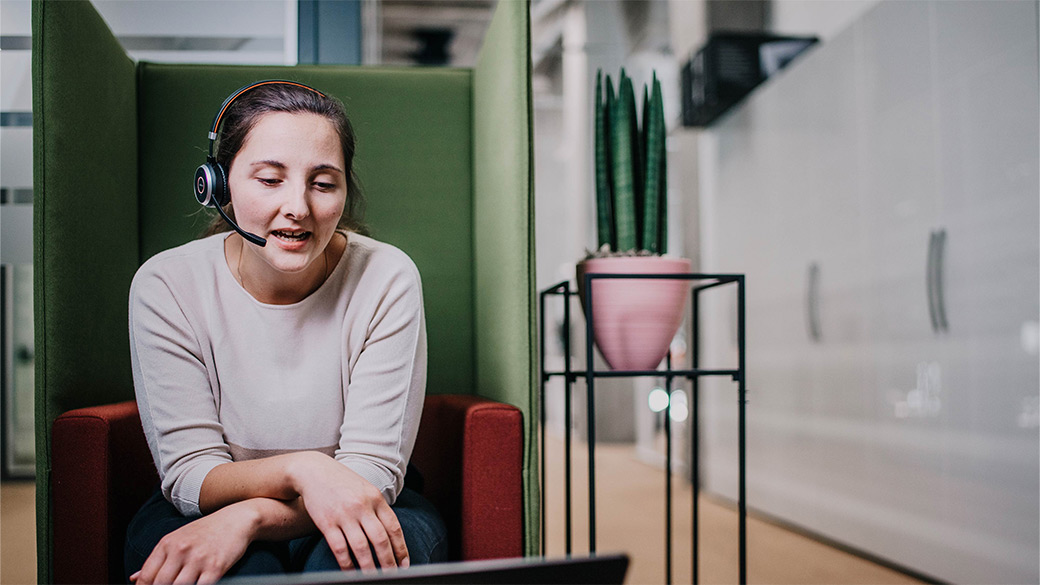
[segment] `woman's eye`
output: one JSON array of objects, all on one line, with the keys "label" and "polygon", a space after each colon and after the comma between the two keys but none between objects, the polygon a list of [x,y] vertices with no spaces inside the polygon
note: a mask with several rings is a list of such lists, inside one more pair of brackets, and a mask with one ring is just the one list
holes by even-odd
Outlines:
[{"label": "woman's eye", "polygon": [[281,181],[276,178],[270,178],[258,177],[257,180],[263,184],[267,186],[275,186]]},{"label": "woman's eye", "polygon": [[327,191],[335,189],[336,185],[332,183],[319,182],[315,182],[314,184],[316,188],[321,189],[319,190]]}]

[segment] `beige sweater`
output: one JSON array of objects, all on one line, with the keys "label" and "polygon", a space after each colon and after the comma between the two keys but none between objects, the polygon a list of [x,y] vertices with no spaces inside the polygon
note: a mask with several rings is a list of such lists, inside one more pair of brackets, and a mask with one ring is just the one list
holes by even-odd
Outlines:
[{"label": "beige sweater", "polygon": [[167,499],[186,515],[199,515],[199,491],[207,473],[220,464],[303,450],[317,450],[332,456],[378,487],[391,505],[402,488],[404,472],[414,444],[425,392],[427,349],[421,285],[418,271],[408,256],[393,246],[350,232],[346,250],[324,285],[300,302],[289,305],[261,304],[240,286],[225,262],[222,233],[154,255],[138,270],[130,290],[129,327],[134,383],[143,426]]}]

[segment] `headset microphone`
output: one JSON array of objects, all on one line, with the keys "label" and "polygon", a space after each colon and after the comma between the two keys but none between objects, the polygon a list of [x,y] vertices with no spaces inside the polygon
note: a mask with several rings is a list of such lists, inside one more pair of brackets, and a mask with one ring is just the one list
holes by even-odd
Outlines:
[{"label": "headset microphone", "polygon": [[224,212],[223,207],[230,202],[230,195],[227,172],[214,156],[214,143],[217,138],[221,120],[231,103],[242,94],[258,86],[274,84],[281,84],[294,86],[309,90],[325,98],[325,94],[305,85],[294,82],[281,80],[265,80],[242,87],[226,98],[214,119],[209,135],[209,154],[206,162],[197,168],[194,180],[194,190],[197,201],[203,206],[214,207],[226,222],[249,242],[261,247],[266,246],[266,239],[243,230]]},{"label": "headset microphone", "polygon": [[194,186],[196,198],[201,205],[215,208],[223,219],[237,232],[250,242],[261,247],[266,247],[266,239],[244,230],[224,212],[223,207],[230,199],[228,191],[226,174],[222,166],[209,156],[207,162],[199,166],[195,174],[195,182]]}]

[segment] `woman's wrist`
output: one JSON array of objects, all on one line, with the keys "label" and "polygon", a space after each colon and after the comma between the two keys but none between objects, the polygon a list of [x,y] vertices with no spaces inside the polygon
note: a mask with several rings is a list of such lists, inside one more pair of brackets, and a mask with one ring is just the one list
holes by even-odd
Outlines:
[{"label": "woman's wrist", "polygon": [[300,497],[290,501],[268,498],[252,498],[235,504],[227,508],[239,507],[229,521],[233,529],[241,529],[251,542],[273,540],[271,541],[288,540],[312,533],[315,528]]},{"label": "woman's wrist", "polygon": [[315,467],[326,462],[323,460],[329,460],[328,457],[320,453],[312,451],[301,451],[285,455],[286,461],[284,469],[287,484],[294,491],[297,496],[303,496],[306,485],[308,479],[314,475],[313,471]]},{"label": "woman's wrist", "polygon": [[255,541],[263,525],[263,513],[258,504],[260,499],[250,499],[231,504],[215,512],[211,516],[218,516],[222,524],[232,531],[239,530],[248,537],[250,542]]}]

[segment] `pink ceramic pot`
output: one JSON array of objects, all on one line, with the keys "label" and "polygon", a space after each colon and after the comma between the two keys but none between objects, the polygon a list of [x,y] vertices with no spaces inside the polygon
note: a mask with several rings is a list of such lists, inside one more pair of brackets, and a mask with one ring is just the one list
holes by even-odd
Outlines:
[{"label": "pink ceramic pot", "polygon": [[[671,342],[680,324],[691,285],[690,280],[632,279],[594,279],[593,283],[593,316],[595,343],[611,368],[617,370],[655,370],[667,353]],[[690,274],[692,265],[689,259],[649,256],[588,259],[577,265],[577,283],[584,310],[585,303],[584,278],[586,273],[632,274]]]}]

